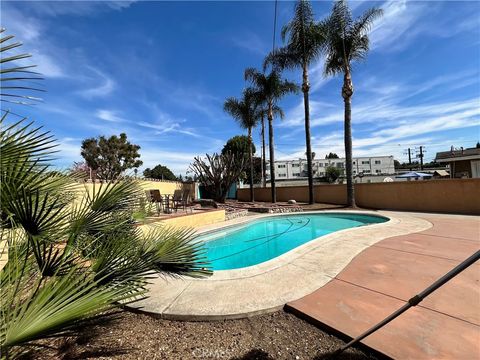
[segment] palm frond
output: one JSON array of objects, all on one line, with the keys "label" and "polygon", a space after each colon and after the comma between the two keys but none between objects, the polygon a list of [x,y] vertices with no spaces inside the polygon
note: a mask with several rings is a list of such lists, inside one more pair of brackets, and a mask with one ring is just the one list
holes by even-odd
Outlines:
[{"label": "palm frond", "polygon": [[[36,66],[21,66],[17,65],[18,61],[31,57],[30,53],[10,54],[11,51],[18,48],[23,44],[20,42],[9,42],[15,37],[12,35],[0,36],[0,62],[2,65],[0,71],[1,76],[0,87],[0,101],[4,102],[20,104],[34,104],[42,99],[23,94],[30,91],[40,92],[46,91],[36,86],[29,86],[25,85],[25,81],[35,81],[44,79],[36,72],[31,70]],[[4,33],[6,29],[2,28],[0,34]],[[22,99],[30,101],[13,100],[15,99]],[[5,74],[11,74],[8,78]]]},{"label": "palm frond", "polygon": [[349,8],[347,2],[343,0],[338,0],[334,5],[330,17],[316,25],[327,33],[326,58],[324,71],[325,75],[334,75],[344,73],[346,69],[351,70],[351,62],[355,60],[364,60],[369,49],[369,42],[368,33],[374,21],[380,17],[383,13],[382,9],[375,8],[371,8],[361,15],[358,19],[354,21]]}]

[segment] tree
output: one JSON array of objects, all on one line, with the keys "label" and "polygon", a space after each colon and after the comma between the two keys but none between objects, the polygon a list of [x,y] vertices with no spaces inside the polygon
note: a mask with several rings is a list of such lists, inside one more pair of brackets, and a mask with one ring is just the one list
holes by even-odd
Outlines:
[{"label": "tree", "polygon": [[253,68],[249,68],[245,70],[245,80],[249,80],[252,84],[256,91],[259,99],[267,105],[267,115],[269,127],[270,179],[271,177],[271,191],[272,203],[276,202],[275,176],[274,167],[274,145],[273,122],[275,113],[283,114],[277,104],[277,103],[281,98],[290,93],[298,93],[298,86],[292,82],[282,79],[279,72],[274,69],[267,75]]},{"label": "tree", "polygon": [[343,74],[344,78],[341,94],[344,100],[344,134],[346,165],[347,191],[347,202],[348,206],[356,207],[355,200],[353,177],[352,148],[351,121],[351,101],[354,91],[351,73],[352,71],[352,61],[365,59],[369,49],[369,42],[368,33],[373,22],[382,15],[382,10],[377,8],[372,8],[363,13],[358,19],[353,20],[352,15],[346,0],[337,0],[334,5],[328,20],[319,23],[320,27],[324,28],[327,34],[325,73],[327,75],[332,75]]},{"label": "tree", "polygon": [[325,156],[325,159],[336,159],[340,157],[335,153],[330,152],[330,153]]},{"label": "tree", "polygon": [[335,167],[331,166],[330,166],[326,168],[325,172],[325,176],[326,180],[330,183],[334,183],[340,176],[341,173],[339,169]]},{"label": "tree", "polygon": [[326,42],[326,37],[323,31],[323,27],[318,26],[314,20],[313,10],[309,1],[301,0],[295,4],[293,19],[282,28],[282,40],[285,41],[288,34],[288,41],[286,46],[274,51],[267,56],[264,63],[264,68],[268,63],[281,69],[294,69],[299,68],[302,72],[302,89],[304,100],[305,126],[306,146],[307,168],[309,191],[309,203],[314,204],[313,172],[310,127],[309,94],[310,87],[309,76],[309,68],[312,63],[318,59]]},{"label": "tree", "polygon": [[147,168],[144,170],[143,174],[145,178],[150,178],[162,180],[176,181],[178,179],[177,178],[169,168],[160,164],[157,164],[153,169]]},{"label": "tree", "polygon": [[97,138],[90,138],[83,140],[81,148],[81,154],[87,164],[95,173],[96,177],[102,180],[116,180],[125,170],[133,168],[137,168],[144,163],[139,160],[140,156],[139,152],[140,146],[131,143],[127,141],[127,135],[122,132],[118,138],[115,134],[108,138],[101,136]]},{"label": "tree", "polygon": [[258,123],[260,116],[260,111],[258,98],[255,93],[254,89],[248,88],[243,91],[242,98],[238,99],[231,97],[226,100],[224,104],[224,111],[230,114],[237,122],[241,128],[247,129],[248,135],[247,142],[248,154],[250,166],[250,201],[254,202],[253,177],[253,153],[255,152],[253,149],[252,130]]},{"label": "tree", "polygon": [[223,154],[216,154],[211,155],[207,154],[205,160],[199,157],[195,157],[193,162],[190,166],[190,170],[196,175],[197,179],[207,190],[215,201],[222,203],[224,202],[230,188],[239,178],[244,169],[246,162],[246,157],[236,155],[230,152],[227,152]]},{"label": "tree", "polygon": [[229,139],[226,143],[222,149],[222,154],[229,152],[231,152],[239,156],[244,156],[247,158],[249,157],[250,145],[252,146],[252,152],[254,153],[256,152],[256,148],[252,141],[250,140],[248,136],[242,135],[238,135]]}]

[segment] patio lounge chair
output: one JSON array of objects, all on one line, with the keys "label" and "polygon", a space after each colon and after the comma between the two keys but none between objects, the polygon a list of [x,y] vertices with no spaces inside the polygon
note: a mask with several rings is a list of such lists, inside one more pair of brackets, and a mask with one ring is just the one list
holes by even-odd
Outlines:
[{"label": "patio lounge chair", "polygon": [[160,190],[156,189],[151,189],[153,190],[146,190],[146,195],[149,202],[157,204],[156,205],[158,214],[160,214],[160,212],[164,210],[164,206],[166,205],[166,199],[161,195]]},{"label": "patio lounge chair", "polygon": [[173,205],[175,209],[175,211],[177,211],[179,206],[180,206],[185,210],[188,203],[189,197],[189,189],[185,189],[183,190],[175,190],[173,196]]}]

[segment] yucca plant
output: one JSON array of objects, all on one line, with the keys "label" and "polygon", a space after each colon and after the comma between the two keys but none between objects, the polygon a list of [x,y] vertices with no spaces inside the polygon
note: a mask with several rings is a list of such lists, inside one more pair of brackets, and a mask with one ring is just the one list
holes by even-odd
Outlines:
[{"label": "yucca plant", "polygon": [[[176,276],[204,276],[210,274],[201,245],[194,240],[194,233],[189,230],[178,230],[159,227],[145,235],[134,223],[132,216],[135,206],[142,192],[136,180],[127,180],[98,184],[89,192],[75,176],[52,170],[49,164],[57,148],[52,135],[23,120],[9,124],[9,113],[5,111],[0,120],[0,255],[8,251],[8,261],[0,271],[0,352],[2,358],[16,357],[28,351],[32,342],[46,337],[69,334],[84,320],[111,308],[146,296],[148,279],[162,274]],[[8,88],[3,86],[4,74],[2,66],[2,98]]]}]

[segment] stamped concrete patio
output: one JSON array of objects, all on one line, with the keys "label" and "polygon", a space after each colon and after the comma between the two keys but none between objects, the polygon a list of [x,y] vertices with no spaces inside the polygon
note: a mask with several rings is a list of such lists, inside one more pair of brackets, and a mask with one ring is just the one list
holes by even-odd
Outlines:
[{"label": "stamped concrete patio", "polygon": [[[391,237],[374,244],[355,257],[351,263],[326,285],[309,295],[285,305],[288,310],[316,324],[352,337],[357,336],[403,305],[408,299],[422,290],[480,248],[480,218],[471,216],[416,214],[416,216],[432,223],[433,227],[417,233]],[[363,340],[364,344],[394,358],[403,359],[480,359],[480,264],[476,263],[431,295],[416,307],[411,309],[375,333]]]}]

